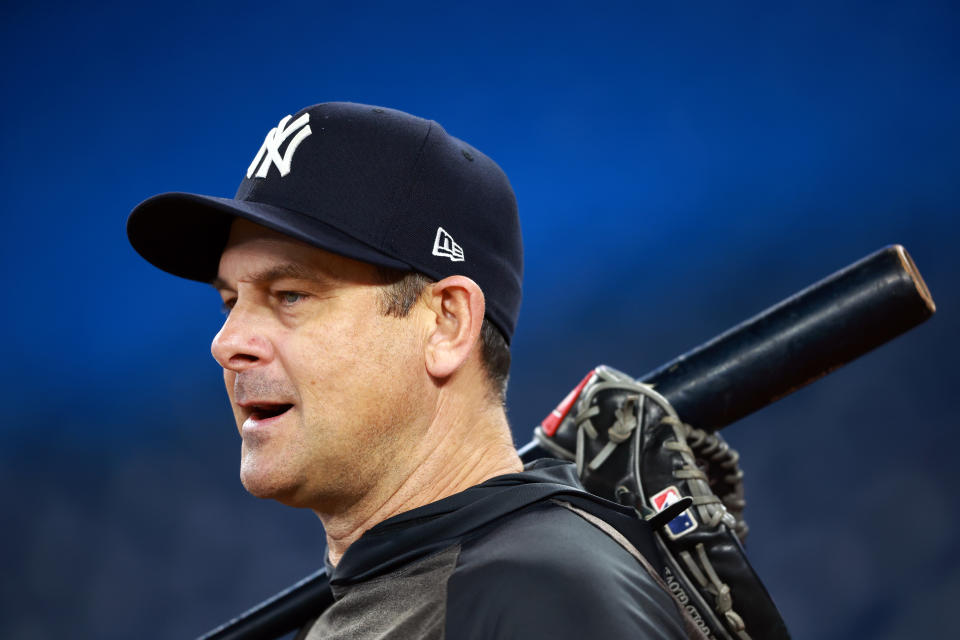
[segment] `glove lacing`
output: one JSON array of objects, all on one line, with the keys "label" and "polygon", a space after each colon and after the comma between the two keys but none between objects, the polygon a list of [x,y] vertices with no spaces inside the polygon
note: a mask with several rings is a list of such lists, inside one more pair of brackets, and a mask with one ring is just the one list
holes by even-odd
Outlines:
[{"label": "glove lacing", "polygon": [[[574,422],[577,428],[576,463],[578,475],[583,477],[585,463],[589,470],[595,471],[603,464],[620,444],[632,438],[634,466],[633,475],[638,491],[643,492],[640,470],[642,428],[645,404],[648,397],[665,412],[659,423],[668,426],[673,430],[674,439],[663,442],[663,447],[680,455],[682,466],[672,471],[674,478],[685,481],[703,524],[708,527],[716,527],[722,522],[732,529],[742,541],[748,526],[728,511],[728,506],[741,514],[745,505],[741,491],[743,474],[738,465],[739,454],[717,435],[694,428],[682,422],[669,402],[651,387],[605,367],[599,367],[597,373],[604,381],[594,383],[580,399],[581,405]],[[695,545],[697,559],[687,550],[679,554],[690,573],[703,589],[714,597],[714,610],[723,617],[728,627],[739,640],[750,640],[741,616],[734,611],[730,587],[717,574],[702,543]],[[591,419],[602,411],[592,402],[597,393],[608,388],[625,389],[636,390],[636,395],[628,395],[614,414],[615,420],[607,431],[607,443],[588,463],[585,459],[587,437],[595,441],[600,435]],[[735,489],[722,500],[712,492],[708,476],[697,464],[697,458],[713,463],[727,473],[720,479]]]}]

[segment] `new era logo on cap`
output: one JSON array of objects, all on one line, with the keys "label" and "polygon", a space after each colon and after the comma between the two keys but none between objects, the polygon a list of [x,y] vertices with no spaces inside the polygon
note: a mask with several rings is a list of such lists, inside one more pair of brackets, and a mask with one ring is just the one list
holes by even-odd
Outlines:
[{"label": "new era logo on cap", "polygon": [[438,227],[433,248],[432,254],[436,256],[449,258],[452,261],[457,262],[464,261],[464,254],[460,245],[455,242],[452,236],[441,227]]}]

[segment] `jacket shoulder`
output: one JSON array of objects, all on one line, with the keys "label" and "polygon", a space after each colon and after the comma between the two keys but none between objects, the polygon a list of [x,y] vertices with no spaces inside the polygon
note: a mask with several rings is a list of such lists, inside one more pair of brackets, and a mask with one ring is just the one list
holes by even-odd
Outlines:
[{"label": "jacket shoulder", "polygon": [[583,638],[587,637],[686,638],[674,600],[629,552],[609,535],[574,512],[553,502],[535,504],[498,520],[464,542],[457,565],[448,582],[447,638]]}]

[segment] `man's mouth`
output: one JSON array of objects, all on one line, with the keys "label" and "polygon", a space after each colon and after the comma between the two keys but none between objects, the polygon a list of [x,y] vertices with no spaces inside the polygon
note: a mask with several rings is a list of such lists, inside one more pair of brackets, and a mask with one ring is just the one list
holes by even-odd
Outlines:
[{"label": "man's mouth", "polygon": [[249,406],[250,416],[255,421],[260,422],[278,417],[292,408],[293,404],[284,404],[265,403],[261,404],[254,404]]}]

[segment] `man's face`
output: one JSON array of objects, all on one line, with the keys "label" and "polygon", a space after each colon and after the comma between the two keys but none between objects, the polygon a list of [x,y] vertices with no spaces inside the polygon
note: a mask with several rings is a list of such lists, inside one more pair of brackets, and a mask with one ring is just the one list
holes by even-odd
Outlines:
[{"label": "man's face", "polygon": [[256,496],[274,498],[286,504],[328,511],[347,508],[400,463],[404,451],[415,443],[430,419],[420,416],[418,401],[426,395],[428,377],[424,370],[422,332],[417,330],[418,311],[403,319],[382,315],[378,309],[379,286],[373,266],[317,249],[239,218],[234,224],[220,263],[216,285],[230,314],[212,343],[212,353],[224,370],[225,383],[242,439],[241,480],[248,491]]}]

